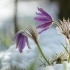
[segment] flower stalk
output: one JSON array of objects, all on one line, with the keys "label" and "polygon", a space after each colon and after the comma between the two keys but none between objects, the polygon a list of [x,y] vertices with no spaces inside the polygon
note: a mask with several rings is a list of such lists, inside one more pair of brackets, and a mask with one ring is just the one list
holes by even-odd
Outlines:
[{"label": "flower stalk", "polygon": [[68,38],[69,44],[68,55],[69,53],[68,61],[70,64],[70,40]]},{"label": "flower stalk", "polygon": [[51,65],[51,64],[45,56],[40,47],[39,42],[37,45],[40,52],[43,57],[48,64]]},{"label": "flower stalk", "polygon": [[69,55],[68,61],[70,64],[70,53]]}]

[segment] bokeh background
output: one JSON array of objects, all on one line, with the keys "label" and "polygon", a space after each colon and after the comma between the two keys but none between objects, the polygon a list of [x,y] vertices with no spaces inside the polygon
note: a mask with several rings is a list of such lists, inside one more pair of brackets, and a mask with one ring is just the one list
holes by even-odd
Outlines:
[{"label": "bokeh background", "polygon": [[[35,12],[39,11],[37,9],[37,7],[39,7],[43,8],[46,12],[50,14],[54,20],[59,21],[60,18],[62,20],[64,16],[67,20],[67,18],[70,18],[70,0],[0,0],[0,52],[4,52],[5,51],[9,48],[11,48],[9,47],[15,43],[14,41],[14,37],[17,31],[18,33],[18,31],[23,29],[30,25],[35,25],[35,26],[39,24],[39,23],[34,20],[35,15],[36,16]],[[55,27],[54,23],[53,25],[53,29]],[[49,31],[48,32],[49,34]],[[54,34],[54,31],[53,32]]]},{"label": "bokeh background", "polygon": [[[13,43],[14,37],[17,31],[18,31],[25,28],[27,26],[32,25],[36,25],[39,23],[35,22],[33,18],[37,15],[35,13],[37,10],[38,12],[37,7],[41,7],[47,11],[45,12],[47,12],[54,18],[52,19],[58,20],[59,8],[59,6],[58,1],[44,0],[0,0],[0,43],[1,47],[0,45],[0,51],[4,50],[10,45]],[[4,47],[1,46],[6,46],[6,48]]]}]

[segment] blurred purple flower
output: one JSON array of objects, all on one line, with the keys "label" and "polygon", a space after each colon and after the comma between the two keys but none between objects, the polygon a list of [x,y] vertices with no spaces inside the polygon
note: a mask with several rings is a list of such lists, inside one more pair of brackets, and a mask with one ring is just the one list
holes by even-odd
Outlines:
[{"label": "blurred purple flower", "polygon": [[40,31],[39,34],[48,29],[51,24],[52,24],[52,20],[51,16],[47,13],[41,8],[39,8],[37,9],[41,12],[39,13],[36,12],[36,13],[38,16],[34,18],[35,20],[41,23],[41,24],[36,27],[37,28],[42,28],[44,29]]},{"label": "blurred purple flower", "polygon": [[21,33],[23,32],[18,32],[19,33],[16,33],[15,37],[16,45],[17,49],[18,48],[20,53],[22,53],[23,48],[24,50],[25,44],[26,42],[29,49],[30,48],[28,40],[28,38]]}]

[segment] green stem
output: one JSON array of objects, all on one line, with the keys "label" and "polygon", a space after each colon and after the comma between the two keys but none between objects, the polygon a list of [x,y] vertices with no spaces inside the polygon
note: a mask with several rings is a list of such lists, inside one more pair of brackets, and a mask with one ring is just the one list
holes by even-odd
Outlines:
[{"label": "green stem", "polygon": [[53,20],[52,22],[56,22],[54,23],[60,27],[61,25],[60,26],[59,22]]},{"label": "green stem", "polygon": [[69,54],[68,62],[70,62],[70,56]]},{"label": "green stem", "polygon": [[68,49],[69,53],[68,51],[69,55],[68,62],[70,62],[70,40],[68,40],[69,42],[69,46],[68,44],[69,47],[69,51]]},{"label": "green stem", "polygon": [[39,50],[41,54],[45,60],[50,66],[51,64],[50,63],[43,53],[41,49],[39,44],[37,44]]},{"label": "green stem", "polygon": [[70,45],[70,38],[69,40],[69,47]]}]

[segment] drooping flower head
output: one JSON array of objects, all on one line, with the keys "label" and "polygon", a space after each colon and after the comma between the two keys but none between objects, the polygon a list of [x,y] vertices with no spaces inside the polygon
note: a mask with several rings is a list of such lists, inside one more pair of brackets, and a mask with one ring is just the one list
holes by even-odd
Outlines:
[{"label": "drooping flower head", "polygon": [[20,32],[16,33],[15,39],[16,43],[16,47],[18,48],[20,53],[22,53],[23,48],[24,50],[25,44],[26,42],[29,49],[30,48],[28,40],[28,38],[24,35],[23,34],[20,30]]},{"label": "drooping flower head", "polygon": [[70,39],[70,23],[68,18],[67,22],[63,17],[63,21],[60,20],[60,23],[55,23],[59,26],[58,27],[63,35],[66,36],[67,39]]},{"label": "drooping flower head", "polygon": [[38,16],[34,18],[35,20],[41,23],[41,24],[36,27],[37,28],[42,28],[42,29],[39,33],[39,34],[48,29],[52,23],[52,19],[50,15],[43,10],[42,8],[39,8],[37,9],[41,12],[39,13],[36,12],[36,13]]},{"label": "drooping flower head", "polygon": [[26,44],[26,42],[29,49],[30,47],[28,40],[28,37],[32,39],[33,39],[36,44],[38,43],[38,35],[36,30],[34,26],[29,26],[29,27],[22,31],[17,32],[15,36],[16,46],[19,50],[19,51],[21,54]]}]

